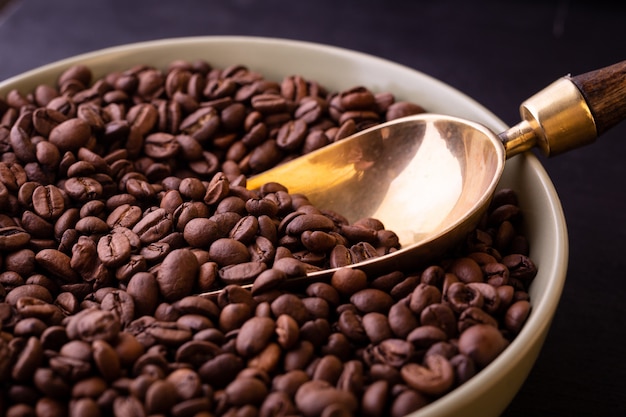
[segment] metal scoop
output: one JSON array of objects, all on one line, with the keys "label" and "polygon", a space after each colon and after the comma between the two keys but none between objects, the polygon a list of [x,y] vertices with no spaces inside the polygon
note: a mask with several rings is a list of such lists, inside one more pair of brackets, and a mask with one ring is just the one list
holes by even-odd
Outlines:
[{"label": "metal scoop", "polygon": [[[382,221],[386,228],[397,233],[400,239],[401,250],[350,266],[375,274],[419,265],[444,252],[474,229],[489,203],[503,171],[506,159],[537,146],[545,155],[555,155],[592,142],[601,134],[626,117],[626,61],[581,75],[563,77],[524,102],[520,107],[522,122],[497,135],[481,124],[445,115],[424,114],[397,119],[368,129],[316,151],[293,160],[249,179],[247,188],[254,189],[268,182],[278,182],[286,186],[290,193],[304,193],[316,207],[337,211],[352,222],[365,217],[373,217]],[[310,273],[307,278],[322,277],[331,274],[333,269]]]}]

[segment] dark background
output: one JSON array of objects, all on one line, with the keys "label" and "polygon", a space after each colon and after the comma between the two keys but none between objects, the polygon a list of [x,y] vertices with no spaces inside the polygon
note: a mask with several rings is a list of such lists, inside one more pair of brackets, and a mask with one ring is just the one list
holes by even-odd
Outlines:
[{"label": "dark background", "polygon": [[[151,0],[0,0],[0,80],[56,60],[113,45],[161,38],[202,35],[251,35],[290,38],[336,45],[387,58],[429,74],[475,98],[511,126],[518,121],[518,104],[560,76],[585,72],[626,59],[626,6],[614,1],[486,1],[439,1],[435,2],[352,0],[283,1],[239,0],[225,1],[195,0],[156,1]],[[595,144],[552,159],[541,158],[560,195],[568,223],[570,242],[569,274],[559,308],[543,350],[531,374],[504,416],[609,416],[626,415],[626,363],[624,350],[626,305],[626,255],[626,194],[625,183],[626,123],[611,130]]]}]

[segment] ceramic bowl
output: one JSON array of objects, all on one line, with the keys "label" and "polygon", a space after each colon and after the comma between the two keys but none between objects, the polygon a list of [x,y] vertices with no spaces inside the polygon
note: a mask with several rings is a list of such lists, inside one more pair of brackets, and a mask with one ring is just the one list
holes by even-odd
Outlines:
[{"label": "ceramic bowl", "polygon": [[[13,87],[26,92],[41,83],[54,83],[57,77],[65,68],[78,63],[89,65],[96,78],[114,70],[124,70],[141,63],[163,68],[172,61],[178,59],[204,59],[216,67],[243,64],[270,79],[279,81],[285,76],[298,74],[336,91],[362,85],[374,91],[386,91],[394,93],[398,99],[415,101],[431,112],[453,115],[482,123],[497,132],[505,130],[506,125],[492,113],[474,100],[442,82],[417,70],[366,54],[330,46],[289,40],[251,37],[194,37],[145,42],[110,48],[70,58],[35,69],[0,83],[0,96],[5,96]],[[536,157],[529,153],[509,159],[499,186],[517,190],[525,219],[525,226],[531,247],[531,257],[538,266],[538,273],[530,289],[532,311],[527,322],[515,340],[491,363],[468,382],[413,414],[413,417],[475,415],[486,417],[500,415],[520,388],[535,362],[547,334],[561,295],[566,276],[568,260],[567,230],[560,202],[551,180]]]}]

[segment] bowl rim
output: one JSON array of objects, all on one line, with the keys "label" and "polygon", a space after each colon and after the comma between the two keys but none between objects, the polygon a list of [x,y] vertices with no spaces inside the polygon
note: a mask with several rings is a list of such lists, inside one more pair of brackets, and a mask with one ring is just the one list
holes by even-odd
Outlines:
[{"label": "bowl rim", "polygon": [[[555,219],[555,252],[559,259],[565,260],[565,264],[554,262],[550,265],[542,265],[541,274],[550,274],[547,290],[536,305],[531,297],[532,311],[527,321],[518,335],[497,358],[468,381],[440,398],[411,414],[415,417],[422,416],[433,416],[448,412],[458,411],[459,404],[466,404],[476,395],[491,390],[497,383],[501,383],[502,376],[515,362],[516,358],[526,355],[534,346],[541,345],[550,325],[560,299],[565,281],[569,251],[567,229],[563,212],[558,195],[547,173],[536,156],[531,151],[517,156],[519,163],[527,164],[538,179],[543,193],[547,196],[548,205],[542,215],[550,216]],[[31,69],[0,82],[0,97],[16,85],[22,85],[27,80],[40,77],[44,74],[58,74],[64,69],[77,63],[98,61],[115,55],[132,53],[165,46],[172,47],[180,45],[201,45],[223,43],[263,45],[275,47],[301,48],[319,53],[341,55],[393,67],[403,71],[409,71],[415,76],[472,107],[484,118],[478,122],[489,125],[492,129],[504,131],[507,127],[498,117],[478,102],[464,93],[436,78],[413,68],[376,56],[342,47],[307,41],[270,37],[248,36],[191,36],[187,37],[166,38],[116,45],[71,56]]]}]

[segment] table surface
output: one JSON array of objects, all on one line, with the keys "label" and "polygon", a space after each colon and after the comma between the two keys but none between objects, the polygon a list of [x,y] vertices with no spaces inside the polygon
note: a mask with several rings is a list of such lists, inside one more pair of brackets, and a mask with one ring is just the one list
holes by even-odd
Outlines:
[{"label": "table surface", "polygon": [[[398,0],[297,1],[261,0],[178,0],[170,2],[149,0],[0,0],[0,80],[53,61],[92,50],[131,42],[182,36],[211,35],[245,35],[279,37],[331,44],[387,58],[429,74],[472,96],[511,126],[519,120],[518,104],[560,76],[585,72],[626,59],[626,5],[612,1],[549,1],[497,0],[417,2]],[[621,321],[626,315],[626,286],[623,282],[626,269],[626,194],[625,179],[626,123],[607,133],[595,144],[552,159],[540,158],[558,190],[568,224],[571,254],[567,282],[547,340],[533,370],[503,416],[622,416],[626,410],[626,364],[622,342],[626,337],[626,328]]]}]

